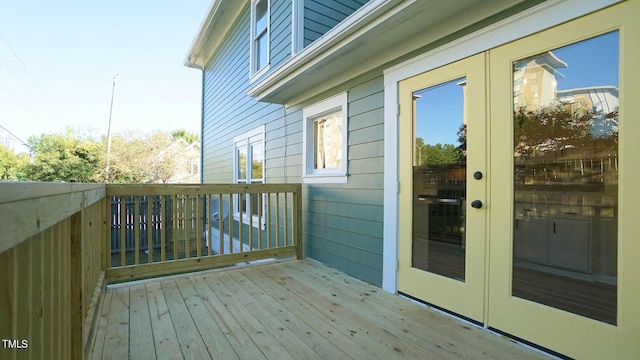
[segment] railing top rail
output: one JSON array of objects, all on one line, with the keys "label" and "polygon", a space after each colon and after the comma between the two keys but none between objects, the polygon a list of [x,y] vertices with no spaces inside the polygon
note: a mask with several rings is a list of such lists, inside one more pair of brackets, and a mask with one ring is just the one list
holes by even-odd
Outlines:
[{"label": "railing top rail", "polygon": [[105,189],[105,184],[101,183],[63,183],[41,182],[0,182],[0,204],[45,197],[94,190]]},{"label": "railing top rail", "polygon": [[0,253],[17,245],[32,236],[48,228],[90,205],[106,197],[106,189],[104,184],[60,183],[53,183],[9,182],[0,184],[0,229]]},{"label": "railing top rail", "polygon": [[295,193],[301,191],[301,184],[107,184],[107,196],[124,196],[147,195],[180,195],[225,194],[252,193],[277,193],[290,192]]}]

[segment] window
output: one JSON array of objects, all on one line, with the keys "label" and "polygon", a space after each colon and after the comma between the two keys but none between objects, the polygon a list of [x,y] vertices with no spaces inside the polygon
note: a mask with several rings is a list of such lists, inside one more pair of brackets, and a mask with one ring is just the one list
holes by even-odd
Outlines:
[{"label": "window", "polygon": [[254,76],[264,71],[268,68],[269,58],[269,45],[270,11],[270,0],[256,0],[252,1],[251,24],[251,76]]},{"label": "window", "polygon": [[346,92],[303,109],[303,117],[304,121],[303,134],[304,143],[303,150],[303,182],[308,183],[347,183],[347,104],[348,98]]},{"label": "window", "polygon": [[[264,183],[264,125],[260,127],[234,138],[234,179],[235,183]],[[253,216],[252,224],[257,225],[260,223],[259,216],[263,216],[262,222],[264,223],[264,207],[265,201],[261,201],[263,209],[260,209],[257,193],[250,196],[237,196],[234,200],[234,218],[239,221],[240,219],[240,211],[242,211],[242,219],[245,223],[249,223],[248,212]]]},{"label": "window", "polygon": [[304,49],[304,0],[292,0],[292,47],[291,52],[293,56]]}]

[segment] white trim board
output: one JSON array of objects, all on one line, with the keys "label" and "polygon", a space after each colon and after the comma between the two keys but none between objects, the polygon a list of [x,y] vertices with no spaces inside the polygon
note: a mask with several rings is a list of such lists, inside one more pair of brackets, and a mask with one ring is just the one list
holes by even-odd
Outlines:
[{"label": "white trim board", "polygon": [[400,186],[398,182],[398,83],[402,80],[453,62],[557,25],[620,2],[620,0],[549,0],[538,5],[459,39],[394,66],[384,71],[384,211],[383,250],[383,272],[382,287],[386,292],[397,293],[398,225],[398,194]]}]

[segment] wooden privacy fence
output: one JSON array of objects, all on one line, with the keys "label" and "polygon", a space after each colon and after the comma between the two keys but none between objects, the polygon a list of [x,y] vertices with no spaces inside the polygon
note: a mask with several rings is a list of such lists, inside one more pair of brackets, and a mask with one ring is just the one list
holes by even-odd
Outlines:
[{"label": "wooden privacy fence", "polygon": [[80,359],[87,356],[98,316],[96,311],[100,306],[105,290],[105,258],[102,251],[105,234],[106,188],[101,184],[1,183],[0,188],[0,282],[0,339],[6,340],[0,347],[0,359],[30,358],[35,359]]},{"label": "wooden privacy fence", "polygon": [[199,184],[187,185],[168,185],[145,184],[141,185],[107,185],[108,213],[106,252],[112,255],[107,257],[107,278],[108,282],[136,279],[204,269],[263,259],[291,256],[302,257],[301,228],[301,184],[240,184],[218,185]]}]

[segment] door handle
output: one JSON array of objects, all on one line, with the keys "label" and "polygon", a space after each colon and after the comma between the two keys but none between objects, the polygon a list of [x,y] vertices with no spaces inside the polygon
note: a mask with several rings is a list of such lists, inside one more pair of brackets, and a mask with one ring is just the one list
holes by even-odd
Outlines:
[{"label": "door handle", "polygon": [[476,200],[472,201],[471,204],[470,204],[472,208],[478,209],[482,208],[483,205],[481,201],[480,200]]}]

